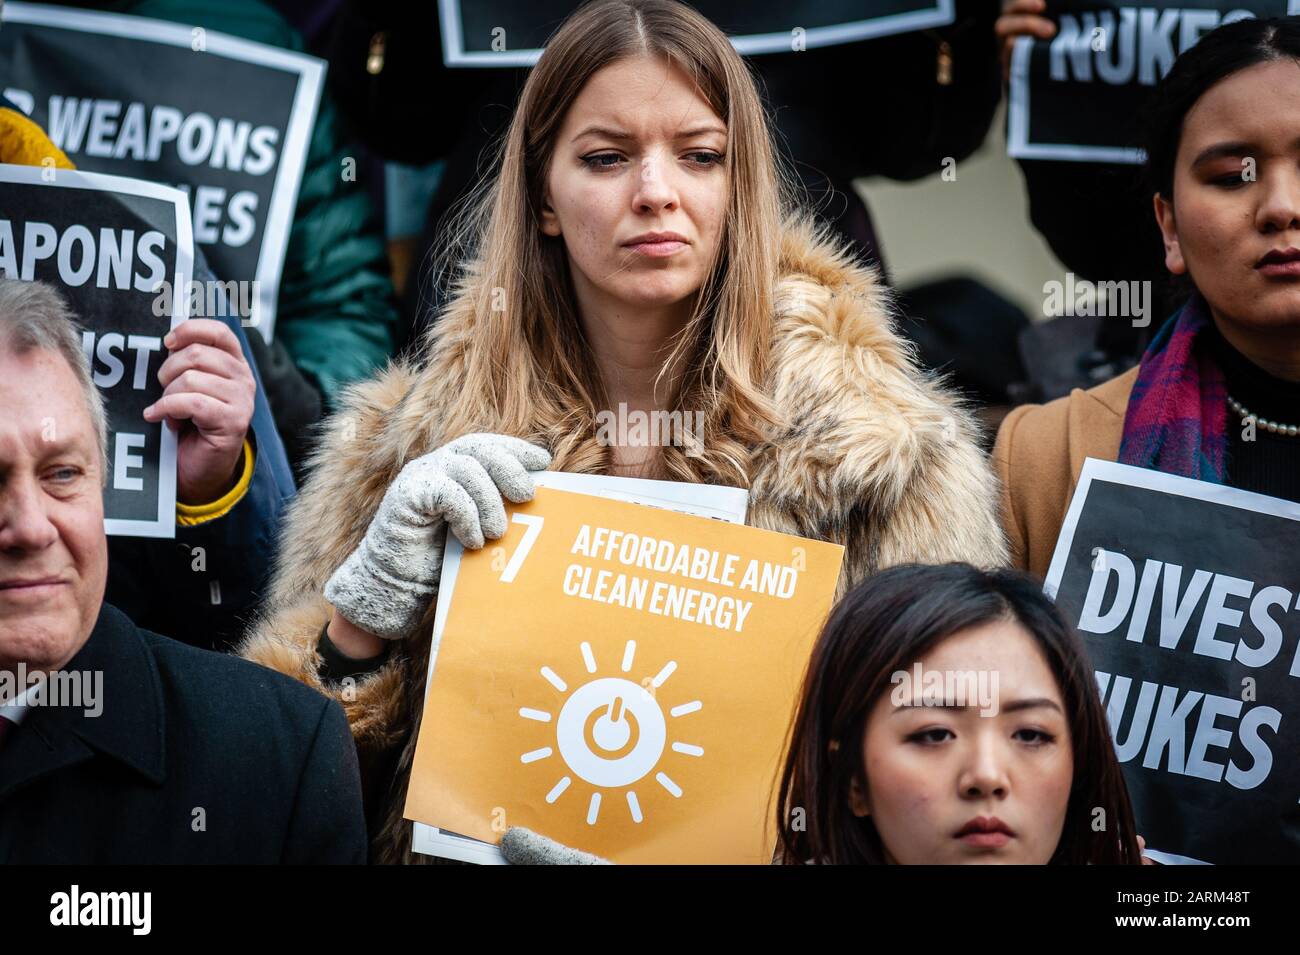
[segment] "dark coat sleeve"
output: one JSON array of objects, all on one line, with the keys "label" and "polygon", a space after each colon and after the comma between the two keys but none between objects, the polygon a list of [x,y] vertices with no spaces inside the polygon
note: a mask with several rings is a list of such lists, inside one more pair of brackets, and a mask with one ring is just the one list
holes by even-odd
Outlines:
[{"label": "dark coat sleeve", "polygon": [[281,862],[285,864],[365,864],[368,842],[363,810],[360,775],[356,750],[346,717],[337,703],[323,699],[319,720],[302,768]]},{"label": "dark coat sleeve", "polygon": [[109,537],[109,572],[105,600],[127,613],[139,626],[205,649],[228,650],[237,642],[269,579],[281,512],[288,502],[279,492],[266,457],[257,447],[253,479],[244,497],[224,516],[194,527],[177,526],[175,540]]}]

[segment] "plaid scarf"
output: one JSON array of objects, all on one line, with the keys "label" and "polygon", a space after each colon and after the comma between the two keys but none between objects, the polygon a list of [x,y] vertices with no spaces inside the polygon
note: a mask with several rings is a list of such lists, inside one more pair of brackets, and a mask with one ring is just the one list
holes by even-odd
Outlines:
[{"label": "plaid scarf", "polygon": [[1227,446],[1227,393],[1223,374],[1205,346],[1204,332],[1210,321],[1206,304],[1198,293],[1162,327],[1142,357],[1137,379],[1127,405],[1119,457],[1119,462],[1218,484],[1224,484]]}]

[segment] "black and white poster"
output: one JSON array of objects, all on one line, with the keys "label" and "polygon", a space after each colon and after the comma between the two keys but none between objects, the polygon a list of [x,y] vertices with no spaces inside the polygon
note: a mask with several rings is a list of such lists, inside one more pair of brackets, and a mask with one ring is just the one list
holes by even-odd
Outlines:
[{"label": "black and white poster", "polygon": [[191,196],[194,238],[219,280],[240,282],[234,304],[247,325],[271,341],[281,271],[324,75],[324,62],[308,56],[171,22],[38,4],[5,2],[0,40],[0,74],[8,97],[42,127],[80,170],[132,177],[177,186]]},{"label": "black and white poster", "polygon": [[[762,4],[738,0],[691,0],[691,5],[727,33],[738,52],[749,55],[837,45],[892,34],[943,26],[954,22],[954,0],[792,0],[778,4]],[[550,34],[580,5],[578,0],[536,0],[522,5],[514,0],[438,0],[445,65],[452,67],[532,66],[537,61]]]},{"label": "black and white poster", "polygon": [[1218,26],[1243,18],[1283,16],[1300,12],[1300,0],[1147,0],[1136,4],[1116,0],[1053,0],[1047,5],[1057,25],[1057,35],[1046,41],[1023,36],[1016,42],[1011,61],[1007,133],[1009,154],[1015,158],[1139,164],[1145,160],[1138,120],[1140,107],[1156,83],[1169,71],[1176,57]]},{"label": "black and white poster", "polygon": [[193,251],[190,216],[185,194],[176,189],[132,179],[26,166],[0,165],[0,273],[9,278],[49,282],[65,297],[83,330],[82,340],[94,381],[104,396],[108,422],[108,468],[104,494],[105,529],[108,534],[147,537],[175,537],[176,474],[176,436],[162,423],[145,422],[142,409],[159,399],[164,391],[156,376],[168,353],[162,338],[189,315]]},{"label": "black and white poster", "polygon": [[1227,487],[1090,458],[1086,460],[1047,575],[1047,588],[1086,642],[1140,831],[1156,861],[1175,863],[1300,863],[1300,505]]}]

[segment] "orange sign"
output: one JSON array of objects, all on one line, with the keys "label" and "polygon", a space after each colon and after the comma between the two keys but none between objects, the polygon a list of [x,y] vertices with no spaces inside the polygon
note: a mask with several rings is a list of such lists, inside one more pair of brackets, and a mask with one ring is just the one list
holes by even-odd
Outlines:
[{"label": "orange sign", "polygon": [[405,814],[408,818],[495,843],[509,826],[526,826],[565,844],[623,863],[769,863],[772,855],[776,779],[807,659],[833,599],[843,547],[624,502],[539,487],[534,501],[511,509],[507,536],[463,557],[426,701]]}]

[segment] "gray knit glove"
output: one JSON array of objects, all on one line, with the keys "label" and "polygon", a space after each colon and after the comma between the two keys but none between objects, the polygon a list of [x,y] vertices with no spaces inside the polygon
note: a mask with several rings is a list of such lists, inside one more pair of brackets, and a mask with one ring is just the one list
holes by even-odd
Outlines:
[{"label": "gray knit glove", "polygon": [[500,845],[501,852],[511,865],[613,865],[607,860],[595,855],[571,848],[534,832],[528,828],[515,826],[508,829],[502,838]]},{"label": "gray knit glove", "polygon": [[552,460],[548,451],[520,439],[496,434],[470,434],[454,440],[432,452],[408,463],[389,487],[361,543],[325,585],[324,597],[352,624],[385,639],[402,639],[416,631],[438,588],[447,526],[467,549],[476,549],[506,533],[507,521],[502,498],[518,504],[533,499],[535,486],[531,472],[545,470]]}]

